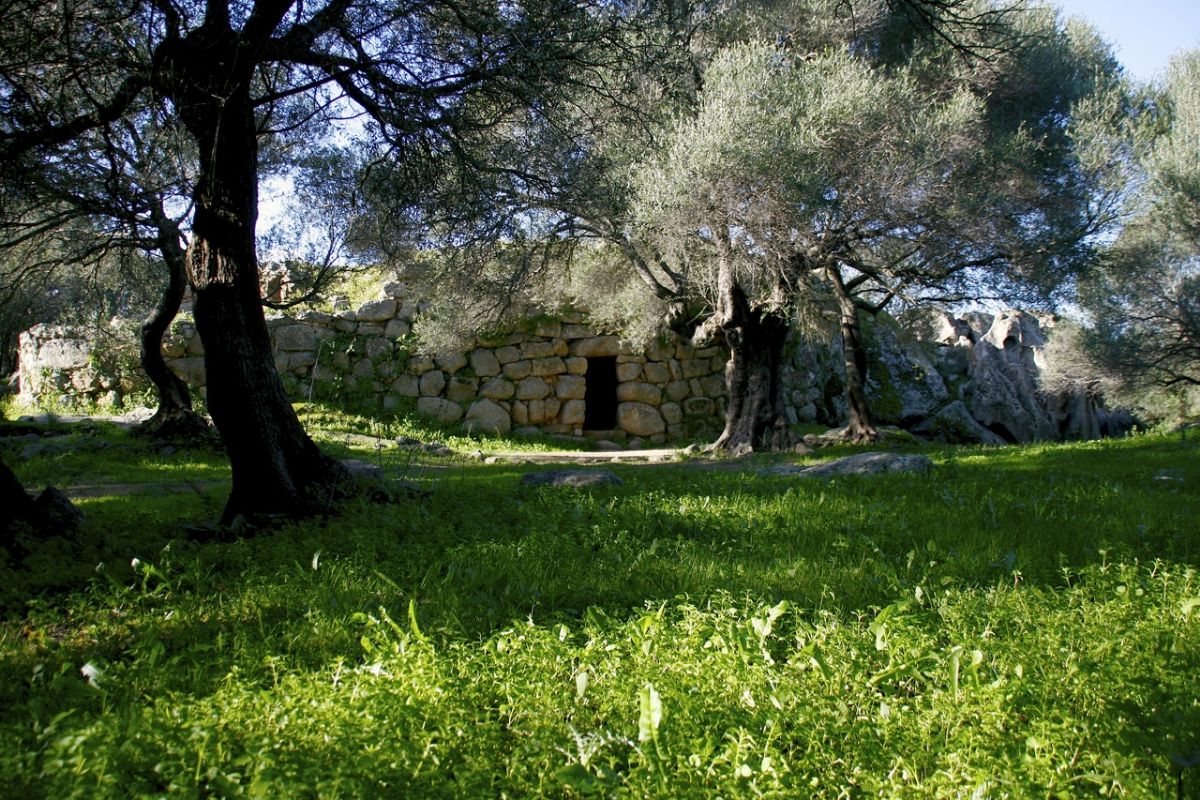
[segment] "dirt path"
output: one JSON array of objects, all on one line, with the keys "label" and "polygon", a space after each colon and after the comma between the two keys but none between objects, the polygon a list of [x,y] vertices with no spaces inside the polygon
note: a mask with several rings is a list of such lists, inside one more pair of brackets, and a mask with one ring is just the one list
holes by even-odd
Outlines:
[{"label": "dirt path", "polygon": [[103,483],[73,484],[59,487],[68,497],[74,500],[115,495],[128,495],[154,493],[185,494],[191,492],[204,495],[211,489],[221,487],[227,489],[231,484],[230,479],[213,479],[209,480],[167,483],[163,482],[145,483]]},{"label": "dirt path", "polygon": [[522,462],[534,464],[587,464],[643,462],[662,463],[675,461],[683,457],[684,451],[680,449],[663,448],[658,449],[623,450],[609,451],[565,451],[546,453],[539,452],[501,451],[484,453],[485,459],[495,459],[510,462]]}]

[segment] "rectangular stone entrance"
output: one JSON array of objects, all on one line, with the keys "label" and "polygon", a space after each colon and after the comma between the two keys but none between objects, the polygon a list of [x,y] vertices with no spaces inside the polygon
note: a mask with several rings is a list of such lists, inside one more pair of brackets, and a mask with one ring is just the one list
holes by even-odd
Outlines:
[{"label": "rectangular stone entrance", "polygon": [[585,397],[585,417],[583,426],[584,430],[614,430],[617,426],[617,373],[615,356],[588,357],[587,361]]}]

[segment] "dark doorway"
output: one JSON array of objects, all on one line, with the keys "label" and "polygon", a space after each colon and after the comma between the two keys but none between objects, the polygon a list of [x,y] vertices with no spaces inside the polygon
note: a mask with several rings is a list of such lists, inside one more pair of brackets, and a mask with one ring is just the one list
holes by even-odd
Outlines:
[{"label": "dark doorway", "polygon": [[616,428],[617,384],[616,357],[587,357],[585,399],[585,418],[583,427],[587,430],[611,430]]}]

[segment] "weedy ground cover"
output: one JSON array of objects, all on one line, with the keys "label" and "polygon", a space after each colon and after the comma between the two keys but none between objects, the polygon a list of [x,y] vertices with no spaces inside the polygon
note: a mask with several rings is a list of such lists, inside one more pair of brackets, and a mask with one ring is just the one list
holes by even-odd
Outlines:
[{"label": "weedy ground cover", "polygon": [[[340,516],[293,525],[247,540],[198,544],[183,537],[182,524],[215,517],[228,487],[220,455],[204,451],[163,452],[109,432],[107,447],[43,453],[13,464],[23,480],[65,483],[111,469],[124,486],[79,500],[89,520],[79,539],[46,543],[25,564],[0,567],[0,795],[28,797],[226,796],[267,797],[1141,797],[1200,796],[1200,459],[1194,442],[1161,436],[1075,445],[931,449],[933,474],[810,481],[756,475],[753,464],[613,465],[625,485],[587,491],[520,488],[519,475],[534,466],[430,457],[369,445],[365,421],[326,419],[327,446],[423,484],[431,496],[388,506],[352,503]],[[464,454],[480,442],[451,441]]]}]

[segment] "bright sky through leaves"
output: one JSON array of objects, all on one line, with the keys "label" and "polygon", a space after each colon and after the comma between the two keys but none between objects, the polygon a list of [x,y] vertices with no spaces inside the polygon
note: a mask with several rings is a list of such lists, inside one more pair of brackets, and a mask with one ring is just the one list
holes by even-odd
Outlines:
[{"label": "bright sky through leaves", "polygon": [[1054,3],[1062,8],[1066,16],[1081,16],[1093,24],[1114,48],[1118,58],[1132,77],[1142,80],[1154,79],[1164,70],[1171,56],[1185,49],[1200,48],[1200,3],[1195,0],[1142,0],[1136,3],[1125,0],[1058,0]]}]

